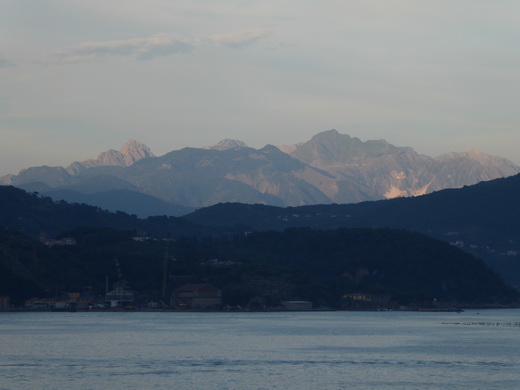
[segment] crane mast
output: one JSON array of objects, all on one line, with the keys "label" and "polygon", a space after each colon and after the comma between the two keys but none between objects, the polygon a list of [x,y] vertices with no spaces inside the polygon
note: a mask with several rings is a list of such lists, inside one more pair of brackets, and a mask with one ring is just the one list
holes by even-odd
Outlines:
[{"label": "crane mast", "polygon": [[165,248],[163,264],[163,271],[162,292],[162,298],[166,298],[167,291],[168,267],[169,247],[169,240],[170,242],[169,236],[165,241]]}]

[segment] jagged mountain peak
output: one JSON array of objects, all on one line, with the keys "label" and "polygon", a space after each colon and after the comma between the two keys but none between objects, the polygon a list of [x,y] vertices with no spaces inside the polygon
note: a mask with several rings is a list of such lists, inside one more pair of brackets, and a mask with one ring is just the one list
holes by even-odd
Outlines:
[{"label": "jagged mountain peak", "polygon": [[66,168],[68,173],[74,175],[79,173],[85,169],[101,166],[112,166],[127,167],[144,158],[156,157],[146,145],[139,141],[132,139],[126,142],[119,151],[113,149],[100,153],[97,159],[91,159],[81,162],[74,162]]},{"label": "jagged mountain peak", "polygon": [[245,148],[249,147],[243,142],[239,140],[226,139],[221,141],[217,144],[212,146],[203,147],[202,149],[223,150],[236,149],[241,148]]},{"label": "jagged mountain peak", "polygon": [[127,141],[119,151],[124,157],[126,165],[127,166],[131,165],[136,162],[144,158],[155,157],[155,155],[151,152],[150,148],[145,145],[141,142],[133,139]]},{"label": "jagged mountain peak", "polygon": [[405,147],[397,147],[384,140],[371,140],[363,142],[359,138],[351,136],[347,134],[341,134],[337,131],[333,129],[319,133],[306,142],[292,146],[281,148],[282,152],[288,150],[290,155],[308,164],[319,166],[335,165],[339,163],[343,164],[369,158],[377,157],[391,153],[401,153],[413,151],[413,149]]}]

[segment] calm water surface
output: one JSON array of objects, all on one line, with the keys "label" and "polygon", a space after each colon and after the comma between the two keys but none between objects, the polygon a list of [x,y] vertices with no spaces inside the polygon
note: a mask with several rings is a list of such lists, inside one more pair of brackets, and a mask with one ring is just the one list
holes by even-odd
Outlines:
[{"label": "calm water surface", "polygon": [[516,326],[520,319],[520,310],[487,310],[458,313],[371,312],[227,313],[0,313],[0,390],[71,389],[356,389],[520,389],[520,328]]}]

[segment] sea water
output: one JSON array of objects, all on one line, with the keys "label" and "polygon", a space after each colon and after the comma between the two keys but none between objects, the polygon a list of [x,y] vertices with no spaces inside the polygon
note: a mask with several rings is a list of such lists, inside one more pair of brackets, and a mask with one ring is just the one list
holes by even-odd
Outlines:
[{"label": "sea water", "polygon": [[382,312],[314,312],[236,313],[129,312],[25,313],[0,313],[0,390],[172,389],[419,389],[520,389],[520,310],[471,310],[460,313]]}]

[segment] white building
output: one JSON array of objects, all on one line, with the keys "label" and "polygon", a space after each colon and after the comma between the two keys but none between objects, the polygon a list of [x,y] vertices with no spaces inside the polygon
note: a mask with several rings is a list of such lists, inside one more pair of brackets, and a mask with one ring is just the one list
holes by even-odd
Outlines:
[{"label": "white building", "polygon": [[110,303],[110,308],[120,307],[124,307],[133,303],[134,301],[134,294],[132,291],[126,290],[121,286],[117,286],[114,290],[107,292],[105,296],[105,301]]}]

